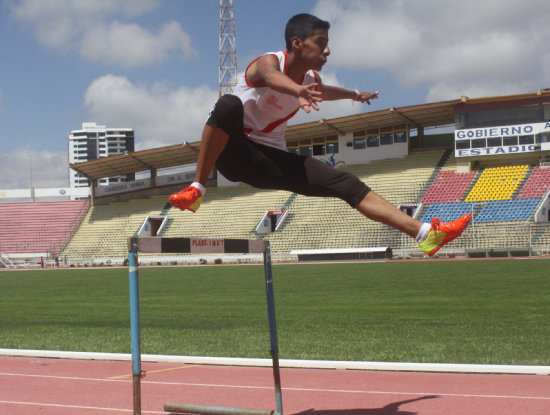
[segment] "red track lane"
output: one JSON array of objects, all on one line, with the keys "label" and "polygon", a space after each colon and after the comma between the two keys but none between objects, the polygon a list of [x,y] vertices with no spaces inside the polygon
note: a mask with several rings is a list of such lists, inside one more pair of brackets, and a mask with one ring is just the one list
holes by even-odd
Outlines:
[{"label": "red track lane", "polygon": [[[284,415],[486,415],[550,415],[550,377],[531,375],[495,375],[325,370],[281,369]],[[92,361],[34,358],[0,357],[0,415],[59,415],[132,414],[131,362]],[[142,368],[148,372],[142,383],[142,414],[163,414],[164,402],[263,409],[275,409],[275,398],[271,368],[230,367],[144,363]]]}]

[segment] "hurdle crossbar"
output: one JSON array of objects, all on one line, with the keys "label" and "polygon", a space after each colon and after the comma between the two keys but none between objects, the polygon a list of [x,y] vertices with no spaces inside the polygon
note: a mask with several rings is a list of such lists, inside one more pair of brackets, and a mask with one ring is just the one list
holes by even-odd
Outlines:
[{"label": "hurdle crossbar", "polygon": [[141,378],[145,376],[145,372],[141,370],[141,350],[140,327],[139,298],[138,253],[263,253],[269,330],[275,391],[276,411],[265,410],[167,403],[165,405],[165,412],[211,415],[283,415],[276,324],[270,249],[269,242],[256,240],[215,238],[187,238],[177,237],[173,238],[157,237],[132,237],[128,239],[129,260],[131,339],[132,344],[133,386],[134,415],[141,415]]},{"label": "hurdle crossbar", "polygon": [[164,411],[167,412],[191,414],[210,415],[274,415],[276,411],[240,408],[220,407],[212,406],[194,405],[171,403],[166,403],[164,407]]}]

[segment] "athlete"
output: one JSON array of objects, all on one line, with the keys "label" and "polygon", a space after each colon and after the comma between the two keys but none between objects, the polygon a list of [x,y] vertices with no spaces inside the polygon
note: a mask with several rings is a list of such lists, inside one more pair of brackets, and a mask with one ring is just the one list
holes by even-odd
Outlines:
[{"label": "athlete", "polygon": [[194,212],[198,209],[206,191],[205,187],[208,176],[214,165],[228,180],[245,183],[258,188],[285,190],[309,196],[334,197],[342,199],[368,218],[388,225],[414,238],[423,252],[432,257],[442,246],[458,237],[467,226],[471,218],[469,214],[449,223],[442,223],[436,218],[430,223],[422,223],[401,211],[373,191],[354,175],[335,169],[315,158],[287,152],[284,134],[288,120],[301,109],[308,113],[312,110],[319,110],[318,104],[323,101],[347,99],[369,104],[378,97],[379,92],[362,92],[324,84],[318,75],[330,55],[328,32],[330,23],[308,14],[299,14],[289,19],[285,31],[286,50],[262,55],[250,63],[239,79],[233,93],[219,98],[204,127],[194,182],[189,187],[169,197],[169,203],[178,208]]}]

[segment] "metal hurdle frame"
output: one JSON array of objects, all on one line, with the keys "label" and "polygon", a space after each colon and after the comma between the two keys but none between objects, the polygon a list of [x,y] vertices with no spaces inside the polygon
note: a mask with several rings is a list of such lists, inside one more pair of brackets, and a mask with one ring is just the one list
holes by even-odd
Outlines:
[{"label": "metal hurdle frame", "polygon": [[165,412],[212,415],[283,415],[281,383],[280,376],[274,296],[270,246],[268,241],[240,239],[146,237],[132,237],[128,239],[129,259],[129,275],[130,313],[133,389],[133,407],[134,415],[141,415],[141,379],[146,375],[141,366],[141,349],[140,326],[139,295],[138,253],[262,253],[263,255],[270,342],[270,352],[272,360],[276,405],[276,411],[264,410],[184,404],[166,403],[164,407]]}]

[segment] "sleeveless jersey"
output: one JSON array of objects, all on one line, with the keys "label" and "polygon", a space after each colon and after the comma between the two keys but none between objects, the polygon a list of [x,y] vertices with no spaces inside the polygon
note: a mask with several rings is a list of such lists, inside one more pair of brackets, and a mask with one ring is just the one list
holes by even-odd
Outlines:
[{"label": "sleeveless jersey", "polygon": [[[288,120],[297,113],[300,108],[297,97],[276,91],[263,84],[255,85],[248,81],[246,74],[248,69],[255,60],[250,63],[245,71],[239,78],[232,95],[239,97],[243,104],[244,110],[244,130],[249,139],[260,144],[286,150],[286,143],[284,136]],[[279,66],[282,73],[288,74],[287,67],[288,63],[287,52],[280,51],[267,53],[276,56],[279,61]],[[318,74],[313,71],[308,71],[302,78],[301,85],[308,85],[315,82],[320,82]]]}]

